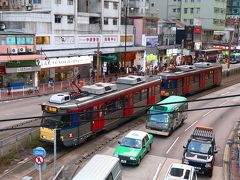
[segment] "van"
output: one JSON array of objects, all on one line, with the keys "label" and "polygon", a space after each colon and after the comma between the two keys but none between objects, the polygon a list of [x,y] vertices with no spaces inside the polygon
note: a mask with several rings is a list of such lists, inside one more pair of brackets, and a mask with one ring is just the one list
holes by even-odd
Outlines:
[{"label": "van", "polygon": [[96,154],[98,155],[94,155],[92,158],[80,171],[73,179],[74,180],[122,180],[122,174],[121,170],[122,168],[118,158],[112,156],[104,155]]},{"label": "van", "polygon": [[174,179],[185,180],[197,180],[197,176],[195,170],[196,169],[192,166],[186,165],[185,164],[173,163],[169,168],[167,174],[165,176],[164,180],[170,180]]}]

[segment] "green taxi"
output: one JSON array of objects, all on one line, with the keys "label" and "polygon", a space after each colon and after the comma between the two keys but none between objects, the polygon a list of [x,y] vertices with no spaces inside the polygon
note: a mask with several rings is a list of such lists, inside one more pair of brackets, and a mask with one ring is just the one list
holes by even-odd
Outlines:
[{"label": "green taxi", "polygon": [[116,149],[113,154],[114,156],[119,158],[121,163],[124,164],[139,165],[143,157],[144,157],[146,153],[150,151],[152,142],[153,142],[153,135],[147,133],[142,131],[133,130],[126,135],[119,144],[120,144]]}]

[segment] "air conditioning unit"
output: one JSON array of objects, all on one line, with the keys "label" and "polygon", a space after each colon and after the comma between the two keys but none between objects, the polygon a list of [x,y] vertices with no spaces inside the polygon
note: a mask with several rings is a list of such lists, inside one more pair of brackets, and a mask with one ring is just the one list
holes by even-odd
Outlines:
[{"label": "air conditioning unit", "polygon": [[11,54],[17,54],[18,53],[18,49],[16,48],[11,48],[10,51]]},{"label": "air conditioning unit", "polygon": [[26,48],[24,47],[19,47],[18,50],[19,53],[23,53],[26,52]]},{"label": "air conditioning unit", "polygon": [[27,48],[27,52],[33,53],[31,52],[33,52],[33,48]]}]

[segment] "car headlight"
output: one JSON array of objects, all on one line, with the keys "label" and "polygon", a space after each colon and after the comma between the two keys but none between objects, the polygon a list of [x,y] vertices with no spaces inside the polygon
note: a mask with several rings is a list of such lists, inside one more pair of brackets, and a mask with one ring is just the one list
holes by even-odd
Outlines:
[{"label": "car headlight", "polygon": [[136,158],[134,157],[130,157],[130,160],[136,160]]},{"label": "car headlight", "polygon": [[113,154],[113,156],[118,158],[118,154]]},{"label": "car headlight", "polygon": [[212,164],[210,163],[206,163],[205,167],[207,168],[212,167]]},{"label": "car headlight", "polygon": [[183,164],[189,164],[189,161],[186,159],[184,159],[183,162]]}]

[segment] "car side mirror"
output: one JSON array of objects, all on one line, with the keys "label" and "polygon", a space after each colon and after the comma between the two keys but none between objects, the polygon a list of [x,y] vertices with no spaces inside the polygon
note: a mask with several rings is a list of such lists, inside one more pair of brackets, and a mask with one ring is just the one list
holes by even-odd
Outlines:
[{"label": "car side mirror", "polygon": [[121,141],[118,141],[118,144],[121,144]]},{"label": "car side mirror", "polygon": [[186,149],[186,146],[183,146],[184,149]]}]

